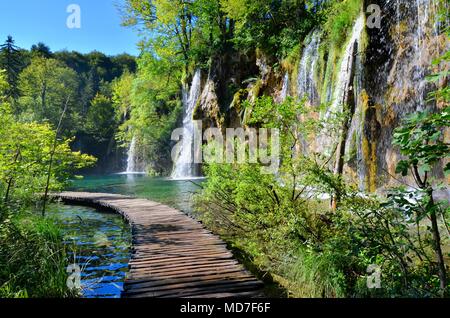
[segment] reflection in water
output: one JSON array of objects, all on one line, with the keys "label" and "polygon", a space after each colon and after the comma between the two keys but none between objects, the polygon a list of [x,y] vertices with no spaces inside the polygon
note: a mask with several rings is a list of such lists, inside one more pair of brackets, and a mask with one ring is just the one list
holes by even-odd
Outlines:
[{"label": "reflection in water", "polygon": [[[77,265],[81,267],[81,283],[84,297],[120,297],[124,279],[128,269],[128,263],[130,255],[131,232],[129,227],[118,214],[99,212],[91,208],[59,205],[52,205],[49,214],[61,225],[67,244],[75,245],[75,253],[70,254],[70,258]],[[81,191],[111,193],[129,195],[148,199],[172,206],[188,213],[192,212],[193,194],[200,189],[201,179],[177,181],[163,178],[155,178],[137,174],[116,174],[105,176],[92,176],[73,182],[72,190]]]},{"label": "reflection in water", "polygon": [[144,198],[165,204],[181,210],[188,213],[192,212],[193,206],[193,197],[195,192],[199,191],[203,179],[185,180],[174,180],[167,178],[162,178],[150,177],[143,175],[134,174],[130,175],[118,174],[103,176],[88,176],[81,180],[74,181],[72,189],[78,191],[109,193],[121,194],[134,196]]},{"label": "reflection in water", "polygon": [[90,298],[119,298],[123,287],[123,282],[128,269],[128,263],[130,255],[131,232],[129,227],[118,214],[99,212],[90,208],[54,204],[50,208],[49,215],[61,226],[64,236],[65,243],[74,246],[74,251],[69,256],[69,260],[81,268],[81,285],[83,296]]}]

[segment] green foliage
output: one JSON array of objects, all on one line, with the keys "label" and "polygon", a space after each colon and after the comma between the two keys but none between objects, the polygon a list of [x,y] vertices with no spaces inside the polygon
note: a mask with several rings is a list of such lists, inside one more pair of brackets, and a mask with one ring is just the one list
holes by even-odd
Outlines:
[{"label": "green foliage", "polygon": [[236,31],[232,41],[236,44],[238,48],[246,50],[257,48],[281,58],[286,56],[298,43],[300,39],[304,38],[314,27],[321,17],[317,12],[321,10],[321,5],[313,1],[304,1],[288,0],[282,1],[260,0],[247,0],[243,1],[233,0],[223,0],[222,2],[224,12],[234,21],[236,21]]},{"label": "green foliage", "polygon": [[52,58],[53,56],[53,54],[50,49],[47,45],[41,42],[39,42],[39,43],[32,46],[30,52],[32,57]]},{"label": "green foliage", "polygon": [[[409,217],[413,218],[417,225],[421,222],[426,222],[427,230],[432,236],[427,243],[435,252],[436,269],[432,270],[439,278],[441,296],[449,293],[450,287],[447,282],[447,271],[442,247],[446,245],[442,241],[441,231],[438,220],[442,218],[445,224],[449,213],[449,202],[435,202],[434,193],[437,189],[435,182],[431,181],[431,173],[433,169],[448,176],[450,172],[450,164],[448,160],[450,156],[450,147],[444,137],[444,130],[450,128],[450,106],[437,113],[431,114],[420,112],[408,117],[400,127],[395,130],[393,143],[399,147],[401,154],[407,157],[398,163],[396,171],[404,176],[410,171],[416,184],[415,191],[409,191],[403,188],[392,189],[390,204],[400,209]],[[443,160],[447,160],[447,165],[443,166]],[[420,240],[420,229],[418,235]],[[448,188],[443,185],[443,189]]]},{"label": "green foliage", "polygon": [[[397,128],[394,134],[394,144],[400,147],[401,154],[407,157],[408,159],[400,161],[397,167],[397,173],[401,173],[404,176],[406,176],[410,167],[417,169],[423,175],[429,173],[435,164],[444,158],[450,157],[450,146],[445,141],[443,128],[450,126],[450,106],[435,114],[431,114],[424,112],[419,112],[412,115],[406,119],[401,127]],[[450,164],[443,169],[446,175],[450,173]]]},{"label": "green foliage", "polygon": [[[395,204],[390,196],[384,203],[374,197],[363,198],[359,193],[348,192],[337,212],[332,218],[334,225],[334,235],[326,244],[326,248],[335,260],[339,268],[345,275],[346,285],[352,287],[347,289],[350,296],[365,297],[381,296],[398,297],[439,297],[439,284],[435,274],[435,266],[432,260],[432,252],[430,242],[430,236],[424,232],[425,225],[420,220],[407,214]],[[367,290],[365,275],[368,266],[373,264],[378,265],[382,270],[381,289]]]},{"label": "green foliage", "polygon": [[76,295],[68,289],[66,284],[67,276],[66,270],[68,263],[67,247],[63,243],[63,238],[57,227],[52,221],[31,215],[24,215],[6,216],[9,212],[4,207],[0,207],[1,211],[0,230],[0,297],[15,298],[26,298],[31,297],[35,298],[72,297]]},{"label": "green foliage", "polygon": [[18,47],[14,43],[13,37],[9,36],[8,37],[4,44],[0,46],[0,69],[6,70],[6,80],[8,84],[8,88],[6,92],[6,96],[10,98],[15,99],[19,96],[20,92],[18,86],[18,78],[23,64],[21,60],[22,55]]},{"label": "green foliage", "polygon": [[[417,211],[427,206],[427,196],[390,196],[385,200],[365,195],[345,184],[342,179],[327,168],[327,159],[314,154],[304,155],[297,153],[301,135],[305,143],[310,133],[315,135],[339,125],[339,121],[320,123],[307,115],[312,111],[302,104],[289,100],[277,106],[268,96],[256,100],[254,104],[246,103],[245,107],[251,110],[247,124],[262,127],[279,128],[281,144],[280,168],[277,175],[261,174],[261,164],[210,164],[206,169],[207,181],[202,185],[203,190],[196,200],[200,216],[208,226],[231,242],[233,246],[248,253],[252,262],[263,272],[267,271],[295,297],[436,297],[440,295],[440,289],[436,263],[433,259],[433,237],[424,218],[424,211]],[[367,269],[372,265],[380,266],[382,273],[381,289],[368,289],[367,284]],[[342,201],[334,212],[323,197],[334,197],[337,193]]]},{"label": "green foliage", "polygon": [[[38,43],[29,51],[19,49],[14,47],[14,58],[18,61],[16,69],[17,79],[16,84],[18,92],[10,103],[15,119],[24,122],[49,123],[54,129],[57,125],[66,102],[68,102],[68,107],[62,122],[61,133],[66,138],[77,136],[71,142],[71,147],[96,156],[102,166],[109,166],[105,169],[119,169],[118,162],[112,163],[108,156],[115,152],[119,156],[114,139],[120,120],[115,123],[113,102],[108,103],[104,100],[100,103],[96,96],[101,94],[106,99],[112,99],[111,82],[126,72],[131,73],[135,72],[137,67],[135,58],[127,54],[109,56],[96,51],[86,54],[75,52],[62,51],[53,53],[48,46],[43,43]],[[5,50],[0,56],[0,68],[7,59],[1,58],[7,54]],[[10,86],[9,84],[5,94],[9,97]],[[93,124],[93,120],[101,120],[101,126],[97,123]],[[9,75],[6,71],[7,80]]]},{"label": "green foliage", "polygon": [[[47,169],[49,163],[53,145],[55,138],[55,133],[48,124],[24,123],[14,122],[11,115],[8,115],[7,110],[1,109],[2,125],[0,128],[0,137],[2,141],[0,145],[0,192],[3,198],[6,202],[12,196],[19,202],[24,203],[31,199],[33,194],[44,190],[47,177]],[[93,164],[95,161],[92,157],[76,152],[72,152],[69,145],[70,139],[62,140],[58,142],[53,160],[57,163],[52,171],[51,180],[51,190],[58,190],[64,185],[67,178],[73,171]]]},{"label": "green foliage", "polygon": [[338,1],[334,1],[329,4],[324,14],[327,18],[324,26],[324,30],[327,35],[328,42],[337,47],[341,47],[352,27],[356,18],[361,11],[362,5],[362,0],[340,0]]},{"label": "green foliage", "polygon": [[66,120],[64,122],[66,129],[63,130],[71,135],[80,125],[80,109],[77,109],[76,98],[74,93],[78,90],[78,84],[77,75],[74,71],[55,59],[48,59],[40,57],[36,57],[32,61],[30,65],[20,74],[19,85],[22,95],[19,99],[19,113],[21,118],[31,121],[37,121],[42,122],[47,120],[55,127],[56,127],[65,104],[68,100],[70,105]]},{"label": "green foliage", "polygon": [[116,126],[117,126],[115,118],[115,111],[111,99],[103,95],[98,94],[92,101],[86,117],[86,121],[85,126],[87,132],[100,142],[103,142],[113,135],[116,130]]},{"label": "green foliage", "polygon": [[169,158],[171,149],[170,136],[177,123],[181,112],[180,91],[180,84],[182,73],[178,63],[171,63],[171,61],[158,59],[150,54],[144,54],[139,61],[139,72],[134,76],[127,73],[113,83],[113,99],[117,117],[123,120],[118,137],[119,141],[127,145],[134,135],[138,140],[147,156],[147,162],[151,162],[155,166],[149,167],[158,174],[167,173],[170,169],[170,163],[164,158]]},{"label": "green foliage", "polygon": [[192,7],[189,2],[182,1],[158,0],[152,1],[126,0],[125,13],[123,24],[127,26],[135,26],[141,23],[155,35],[144,45],[151,45],[159,57],[168,57],[181,54],[186,62],[189,58],[194,18],[192,11]]},{"label": "green foliage", "polygon": [[[25,213],[32,204],[40,203],[39,193],[44,190],[47,179],[49,162],[56,136],[49,124],[39,124],[35,122],[20,122],[15,119],[5,96],[8,86],[4,76],[4,72],[0,72],[0,258],[0,297],[63,297],[72,295],[67,288],[66,283],[67,275],[65,271],[67,263],[67,254],[59,231],[52,222],[44,218]],[[50,190],[60,190],[73,172],[96,162],[93,157],[70,151],[69,140],[57,140],[50,180]]]}]

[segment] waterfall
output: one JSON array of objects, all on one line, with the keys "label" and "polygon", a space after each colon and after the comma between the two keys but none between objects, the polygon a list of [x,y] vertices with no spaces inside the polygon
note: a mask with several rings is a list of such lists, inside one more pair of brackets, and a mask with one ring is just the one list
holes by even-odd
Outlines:
[{"label": "waterfall", "polygon": [[354,72],[354,57],[358,52],[358,45],[364,28],[365,22],[365,18],[361,15],[356,21],[353,27],[352,35],[345,49],[342,59],[337,81],[334,87],[334,91],[333,100],[331,108],[332,111],[337,112],[341,111],[343,106],[348,102],[348,98],[349,90],[353,89],[352,76]]},{"label": "waterfall", "polygon": [[403,118],[407,115],[416,111],[422,111],[432,106],[427,100],[427,95],[432,87],[425,77],[431,73],[431,61],[439,55],[438,51],[443,50],[440,43],[438,34],[440,30],[440,25],[436,18],[438,9],[438,5],[437,1],[427,0],[391,0],[388,4],[388,10],[390,5],[395,12],[392,22],[397,31],[393,43],[394,49],[397,53],[393,57],[393,67],[387,80],[390,85],[396,93],[389,96],[388,103],[393,104],[397,114],[400,114],[399,118]]},{"label": "waterfall", "polygon": [[[355,83],[361,86],[359,73],[361,73],[358,55],[360,41],[365,24],[365,17],[361,14],[354,24],[351,34],[343,51],[338,70],[337,79],[333,86],[332,99],[331,104],[323,115],[325,119],[329,119],[334,114],[339,114],[343,112],[345,104],[353,106],[357,104],[357,99],[360,87],[354,87]],[[332,154],[334,144],[338,142],[334,133],[329,133],[333,131],[330,126],[330,129],[325,129],[323,133],[316,137],[315,144],[315,151],[324,154],[328,156]],[[354,131],[357,124],[355,121],[351,121],[350,134]],[[309,85],[310,90],[314,84],[314,80]],[[299,83],[309,83],[306,81],[299,81]]]},{"label": "waterfall", "polygon": [[287,71],[283,77],[282,88],[278,97],[278,101],[279,103],[283,103],[289,95],[289,84],[290,86],[289,79],[289,74]]},{"label": "waterfall", "polygon": [[128,153],[126,174],[144,174],[146,166],[145,162],[139,153],[136,136],[135,135],[132,139]]},{"label": "waterfall", "polygon": [[317,84],[315,79],[315,75],[317,70],[317,64],[319,56],[320,36],[320,31],[316,30],[311,33],[310,39],[303,51],[302,57],[299,66],[297,81],[297,97],[302,98],[307,97],[308,101],[313,105],[316,105],[320,103],[320,99],[317,90]]},{"label": "waterfall", "polygon": [[126,171],[127,173],[131,173],[135,171],[135,162],[136,144],[136,139],[134,136],[133,138],[129,148],[127,162],[127,167]]},{"label": "waterfall", "polygon": [[201,93],[201,71],[197,70],[194,75],[189,93],[188,97],[185,89],[183,93],[183,106],[184,110],[183,125],[183,134],[178,156],[173,168],[172,177],[174,179],[187,179],[198,176],[196,169],[196,165],[193,160],[194,132],[193,112]]}]

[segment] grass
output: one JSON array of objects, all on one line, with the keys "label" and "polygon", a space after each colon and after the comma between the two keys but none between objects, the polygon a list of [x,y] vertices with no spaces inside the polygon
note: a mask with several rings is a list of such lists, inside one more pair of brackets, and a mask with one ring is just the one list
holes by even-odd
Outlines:
[{"label": "grass", "polygon": [[67,275],[66,271],[67,265],[67,248],[63,243],[63,238],[57,226],[50,220],[28,213],[22,213],[7,218],[3,210],[3,217],[0,223],[0,297],[7,298],[51,298],[76,296],[66,285]]},{"label": "grass", "polygon": [[328,298],[345,297],[345,291],[342,289],[344,278],[342,274],[334,269],[334,261],[326,255],[316,253],[300,247],[293,255],[285,258],[276,267],[277,274],[274,278],[289,291],[289,296],[297,298]]}]

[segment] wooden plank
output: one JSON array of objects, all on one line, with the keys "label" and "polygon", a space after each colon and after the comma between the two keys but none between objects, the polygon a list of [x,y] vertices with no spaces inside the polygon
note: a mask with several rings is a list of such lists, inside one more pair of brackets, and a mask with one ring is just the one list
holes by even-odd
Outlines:
[{"label": "wooden plank", "polygon": [[247,271],[236,261],[224,242],[205,228],[197,221],[177,210],[156,202],[121,195],[97,193],[73,192],[66,192],[52,195],[70,204],[84,204],[118,213],[124,217],[130,224],[132,233],[132,251],[129,263],[129,271],[124,283],[123,297],[210,297],[214,298],[233,297],[257,297],[262,296],[263,284]]}]

